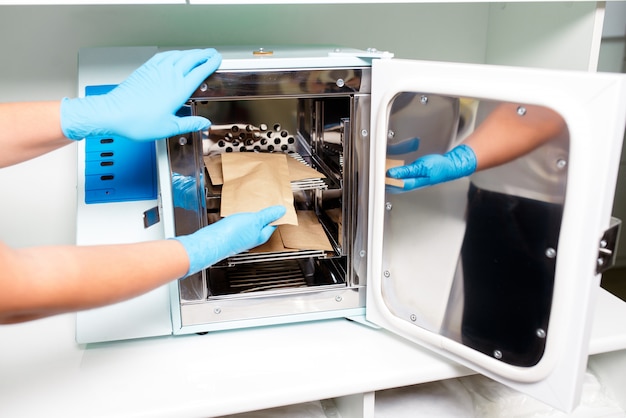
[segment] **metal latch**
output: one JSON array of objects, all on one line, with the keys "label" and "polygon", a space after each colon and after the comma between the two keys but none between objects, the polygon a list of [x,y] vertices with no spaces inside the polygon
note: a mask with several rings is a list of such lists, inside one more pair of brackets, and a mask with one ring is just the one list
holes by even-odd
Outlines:
[{"label": "metal latch", "polygon": [[143,213],[143,220],[144,228],[148,228],[153,225],[159,222],[160,222],[160,217],[159,213],[158,206],[147,210]]},{"label": "metal latch", "polygon": [[600,274],[604,272],[614,265],[616,257],[618,241],[622,222],[620,219],[612,217],[609,228],[604,233],[599,244],[599,251],[597,261],[596,273]]}]

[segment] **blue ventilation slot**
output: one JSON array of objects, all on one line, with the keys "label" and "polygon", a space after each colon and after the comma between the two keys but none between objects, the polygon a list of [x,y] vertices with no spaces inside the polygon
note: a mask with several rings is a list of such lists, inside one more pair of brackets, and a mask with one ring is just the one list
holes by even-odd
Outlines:
[{"label": "blue ventilation slot", "polygon": [[[157,177],[155,144],[151,141],[147,142],[133,141],[122,137],[112,136],[105,137],[89,137],[85,139],[85,204],[131,201],[152,200],[157,198]],[[113,89],[116,85],[101,85],[99,86],[86,86],[86,96],[104,94]]]}]

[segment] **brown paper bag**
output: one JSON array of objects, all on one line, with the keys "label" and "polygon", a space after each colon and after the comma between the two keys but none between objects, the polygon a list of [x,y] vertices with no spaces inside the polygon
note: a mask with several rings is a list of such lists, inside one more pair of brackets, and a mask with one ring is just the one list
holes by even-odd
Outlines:
[{"label": "brown paper bag", "polygon": [[223,184],[222,163],[221,155],[217,154],[219,155],[204,156],[204,162],[209,176],[212,184],[215,186],[221,185]]},{"label": "brown paper bag", "polygon": [[298,222],[298,226],[288,225],[280,225],[278,228],[280,232],[284,246],[287,248],[307,250],[315,250],[332,251],[333,249],[314,211],[297,211]]},{"label": "brown paper bag", "polygon": [[295,251],[295,249],[288,249],[284,246],[279,226],[274,232],[271,236],[267,242],[259,246],[253,248],[248,251],[254,253],[261,253],[280,252]]},{"label": "brown paper bag", "polygon": [[[385,177],[385,184],[397,187],[403,188],[404,186],[404,180],[387,177]],[[404,161],[400,160],[386,159],[386,163],[385,172],[389,169],[395,167],[405,165]]]},{"label": "brown paper bag", "polygon": [[298,225],[280,225],[267,242],[250,250],[253,253],[276,252],[288,252],[300,250],[313,250],[334,251],[322,227],[313,211],[297,211],[298,221]]},{"label": "brown paper bag", "polygon": [[[323,174],[288,155],[287,156],[287,162],[290,181],[297,181],[315,178],[326,178]],[[223,184],[222,163],[221,154],[216,155],[206,156],[205,155],[204,160],[206,168],[212,183],[215,186]]]},{"label": "brown paper bag", "polygon": [[272,205],[285,205],[287,212],[282,218],[271,224],[275,225],[286,224],[297,225],[297,218],[293,202],[293,195],[290,184],[287,162],[285,154],[277,153],[262,153],[241,152],[222,154],[222,171],[224,182],[222,189],[221,206],[220,214],[224,217],[235,213],[257,211]]}]

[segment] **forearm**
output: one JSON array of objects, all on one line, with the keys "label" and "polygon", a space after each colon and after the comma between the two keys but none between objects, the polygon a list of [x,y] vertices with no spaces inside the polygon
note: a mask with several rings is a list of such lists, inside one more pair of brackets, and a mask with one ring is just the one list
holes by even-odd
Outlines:
[{"label": "forearm", "polygon": [[476,129],[463,143],[471,147],[476,155],[477,163],[477,171],[497,166],[513,160],[528,153],[548,141],[558,136],[564,130],[568,128],[559,114],[545,107],[535,106],[525,106],[526,111],[525,115],[519,115],[517,111],[519,104],[507,103],[496,108]]},{"label": "forearm", "polygon": [[44,102],[0,103],[0,167],[5,167],[22,162],[41,155],[71,143],[69,139],[65,138],[61,129],[60,114],[60,101]]},{"label": "forearm", "polygon": [[92,308],[125,300],[149,291],[184,275],[189,266],[189,260],[183,246],[173,239],[133,244],[77,247],[71,246],[58,246],[11,249],[0,243],[0,289],[0,323],[16,322],[60,313]]}]

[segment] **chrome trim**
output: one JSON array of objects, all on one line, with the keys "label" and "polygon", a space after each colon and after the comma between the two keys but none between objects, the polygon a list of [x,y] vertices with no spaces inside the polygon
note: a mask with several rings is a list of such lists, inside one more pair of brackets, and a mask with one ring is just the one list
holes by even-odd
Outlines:
[{"label": "chrome trim", "polygon": [[260,98],[273,96],[294,97],[341,95],[370,92],[370,82],[363,82],[370,79],[371,68],[340,68],[318,69],[236,71],[216,72],[206,79],[192,95],[189,100],[198,100],[217,99],[224,100],[236,98]]}]

